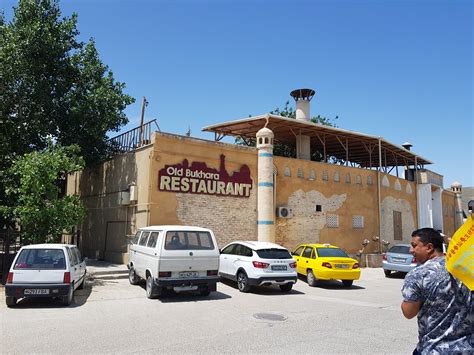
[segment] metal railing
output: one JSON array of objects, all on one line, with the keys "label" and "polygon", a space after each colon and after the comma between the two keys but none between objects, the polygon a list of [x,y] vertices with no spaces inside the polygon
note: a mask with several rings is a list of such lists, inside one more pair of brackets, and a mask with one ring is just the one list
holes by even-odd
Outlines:
[{"label": "metal railing", "polygon": [[140,147],[151,143],[151,135],[155,130],[153,126],[154,124],[159,132],[160,129],[155,118],[153,120],[148,122],[141,126],[135,128],[108,140],[114,145],[117,152],[127,152],[132,151]]}]

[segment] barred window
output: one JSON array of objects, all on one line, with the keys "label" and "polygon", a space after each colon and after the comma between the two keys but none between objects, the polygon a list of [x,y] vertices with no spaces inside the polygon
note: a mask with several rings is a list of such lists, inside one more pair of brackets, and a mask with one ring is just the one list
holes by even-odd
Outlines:
[{"label": "barred window", "polygon": [[289,167],[285,167],[284,172],[284,176],[291,177],[291,169]]},{"label": "barred window", "polygon": [[367,185],[372,185],[373,183],[373,181],[372,176],[368,176],[367,179]]},{"label": "barred window", "polygon": [[335,172],[334,175],[334,180],[335,182],[339,182],[340,180],[339,172]]},{"label": "barred window", "polygon": [[326,217],[326,223],[328,228],[338,228],[339,226],[339,224],[338,215],[332,214],[327,214]]},{"label": "barred window", "polygon": [[362,176],[358,175],[356,177],[356,184],[361,184],[361,177]]},{"label": "barred window", "polygon": [[351,183],[351,176],[348,172],[348,174],[346,174],[345,179],[345,183]]},{"label": "barred window", "polygon": [[309,175],[309,180],[316,180],[316,173],[314,169],[311,169]]},{"label": "barred window", "polygon": [[364,217],[359,215],[354,215],[352,218],[352,227],[355,229],[363,229],[364,227]]}]

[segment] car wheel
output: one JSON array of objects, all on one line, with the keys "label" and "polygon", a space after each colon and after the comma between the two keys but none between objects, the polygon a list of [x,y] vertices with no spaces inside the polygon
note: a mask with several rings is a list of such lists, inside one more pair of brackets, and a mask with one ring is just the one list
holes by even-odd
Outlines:
[{"label": "car wheel", "polygon": [[132,285],[137,285],[139,282],[139,278],[136,274],[135,269],[134,271],[133,267],[130,267],[129,274],[129,283]]},{"label": "car wheel", "polygon": [[353,280],[342,280],[343,286],[346,287],[351,287],[353,283]]},{"label": "car wheel", "polygon": [[291,283],[286,283],[288,284],[281,285],[279,286],[281,291],[284,292],[288,292],[292,290],[293,284]]},{"label": "car wheel", "polygon": [[391,270],[388,270],[384,269],[384,273],[386,277],[389,277],[391,274]]},{"label": "car wheel", "polygon": [[312,270],[307,270],[307,281],[308,285],[313,287],[316,286],[317,282],[317,279],[314,274]]},{"label": "car wheel", "polygon": [[209,296],[210,292],[209,287],[206,286],[205,288],[201,288],[199,291],[199,294],[202,296]]},{"label": "car wheel", "polygon": [[239,291],[245,293],[250,291],[250,286],[249,284],[247,274],[246,276],[245,272],[242,271],[238,273],[237,278],[237,283]]},{"label": "car wheel", "polygon": [[67,295],[66,296],[62,296],[61,299],[62,303],[64,306],[68,306],[72,303],[73,299],[74,288],[74,284],[71,284],[70,287],[70,289]]},{"label": "car wheel", "polygon": [[11,296],[6,296],[6,303],[7,307],[12,307],[16,305],[17,301],[17,299],[15,297]]},{"label": "car wheel", "polygon": [[148,275],[147,279],[146,280],[146,292],[147,298],[152,299],[156,298],[156,297],[161,295],[160,289],[155,285],[153,279],[151,275]]}]

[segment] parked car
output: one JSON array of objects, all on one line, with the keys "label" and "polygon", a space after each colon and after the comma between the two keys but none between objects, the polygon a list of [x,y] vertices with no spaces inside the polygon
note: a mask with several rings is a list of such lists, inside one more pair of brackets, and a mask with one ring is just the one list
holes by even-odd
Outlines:
[{"label": "parked car", "polygon": [[60,298],[64,305],[69,305],[73,299],[73,294],[76,289],[82,289],[84,284],[86,272],[86,263],[76,245],[56,244],[37,244],[22,247],[16,256],[10,269],[5,287],[6,303],[8,307],[14,306],[20,298],[46,297],[55,298]]},{"label": "parked car", "polygon": [[335,246],[328,244],[302,244],[295,249],[292,254],[297,264],[297,272],[302,275],[306,275],[308,285],[312,286],[316,286],[318,280],[341,280],[344,286],[348,287],[352,286],[354,280],[359,280],[361,271],[358,261],[350,257],[341,249]]},{"label": "parked car", "polygon": [[148,298],[154,298],[160,296],[165,289],[171,289],[176,292],[191,291],[199,291],[201,295],[206,296],[212,291],[216,291],[216,283],[218,282],[219,252],[214,234],[211,230],[198,227],[166,225],[162,226],[152,226],[138,229],[129,249],[129,283],[136,286],[142,278],[146,283],[146,294]]},{"label": "parked car", "polygon": [[390,276],[392,271],[397,272],[402,272],[406,273],[418,266],[416,259],[410,252],[410,244],[396,244],[388,249],[388,250],[383,256],[383,269],[386,277]]},{"label": "parked car", "polygon": [[249,292],[252,286],[263,286],[278,285],[282,292],[289,292],[297,281],[296,264],[288,250],[277,244],[267,242],[249,241],[236,241],[225,246],[222,250],[220,256],[219,276],[225,278],[236,281],[239,291],[244,292]]}]

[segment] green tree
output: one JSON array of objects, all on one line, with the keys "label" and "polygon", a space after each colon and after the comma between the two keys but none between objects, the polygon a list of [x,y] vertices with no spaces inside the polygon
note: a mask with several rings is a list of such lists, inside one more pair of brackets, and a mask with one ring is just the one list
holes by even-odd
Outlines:
[{"label": "green tree", "polygon": [[[275,143],[274,145],[273,154],[277,156],[296,158],[296,146],[289,146],[285,144]],[[289,105],[289,101],[287,101],[282,109],[278,108],[278,107],[271,111],[270,110],[270,114],[278,115],[284,117],[296,119],[296,111]],[[322,116],[318,115],[311,118],[311,122],[315,123],[329,126],[333,127],[337,127],[335,121],[339,118],[336,116],[332,120]],[[243,139],[238,136],[235,140],[236,144],[252,146],[256,146],[256,141],[254,138],[250,139]],[[316,151],[311,153],[311,160],[316,161],[323,161],[324,157],[323,152]],[[328,160],[335,162],[340,161],[334,157],[328,157]]]},{"label": "green tree", "polygon": [[[78,40],[77,15],[62,17],[58,2],[53,0],[20,0],[14,11],[12,19],[7,22],[0,10],[0,205],[13,208],[18,202],[5,192],[6,183],[12,178],[6,173],[17,158],[29,152],[41,151],[47,147],[49,139],[64,146],[77,144],[87,166],[91,166],[109,158],[114,148],[108,140],[107,131],[117,131],[128,122],[123,110],[135,100],[123,92],[126,84],[115,81],[112,71],[100,60],[98,52],[92,39],[85,43]],[[0,224],[9,223],[0,216]]]},{"label": "green tree", "polygon": [[112,148],[107,141],[107,131],[118,131],[128,121],[123,110],[135,100],[122,92],[126,85],[115,81],[112,71],[101,62],[93,39],[86,43],[78,41],[77,16],[61,17],[61,12],[57,1],[43,0],[20,0],[11,21],[7,24],[0,13],[0,151],[0,168],[7,168],[14,157],[35,150],[40,150],[46,147],[48,136],[63,145],[78,144],[87,165],[93,165],[107,158]]},{"label": "green tree", "polygon": [[21,230],[24,240],[37,243],[50,242],[58,242],[63,232],[70,233],[75,225],[81,223],[85,215],[85,209],[77,195],[61,195],[58,181],[64,181],[70,173],[83,169],[84,165],[83,159],[78,154],[80,148],[76,145],[65,147],[48,143],[47,148],[41,151],[35,151],[16,158],[8,171],[10,179],[6,183],[6,194],[17,201],[15,207],[3,207],[1,212],[11,218],[18,218],[21,222]]}]

